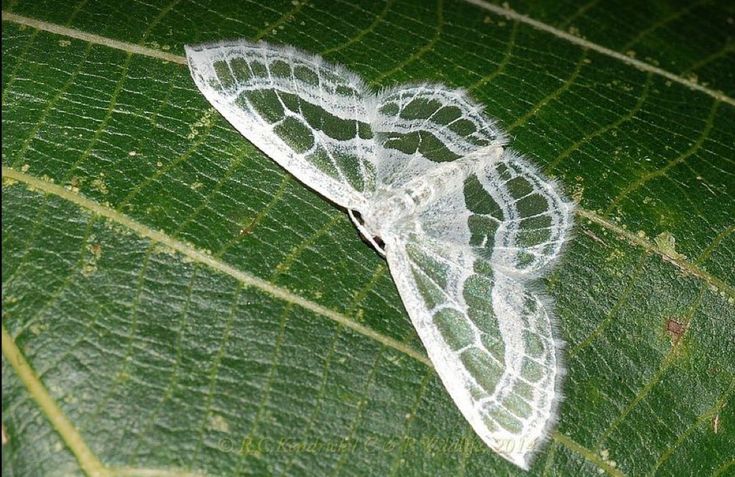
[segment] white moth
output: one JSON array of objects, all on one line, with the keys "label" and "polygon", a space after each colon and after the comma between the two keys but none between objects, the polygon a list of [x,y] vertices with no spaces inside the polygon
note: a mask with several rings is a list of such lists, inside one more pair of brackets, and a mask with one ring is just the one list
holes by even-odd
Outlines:
[{"label": "white moth", "polygon": [[506,148],[502,131],[464,93],[436,84],[407,84],[375,93],[354,73],[294,48],[243,41],[187,46],[188,63],[195,83],[207,99],[244,136],[302,182],[336,204],[346,208],[362,235],[385,257],[407,311],[442,382],[464,416],[489,447],[524,470],[555,419],[562,370],[558,338],[554,338],[554,322],[547,302],[527,285],[541,275],[559,255],[572,223],[572,204],[564,200],[554,183],[541,176],[529,162]]}]

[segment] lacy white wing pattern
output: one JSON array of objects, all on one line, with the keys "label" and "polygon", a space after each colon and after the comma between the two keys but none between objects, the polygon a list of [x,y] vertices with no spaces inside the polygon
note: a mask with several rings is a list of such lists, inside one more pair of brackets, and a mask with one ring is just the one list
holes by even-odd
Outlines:
[{"label": "lacy white wing pattern", "polygon": [[541,176],[531,164],[522,157],[512,151],[505,150],[500,160],[489,163],[478,173],[465,182],[463,194],[470,214],[467,224],[471,233],[470,243],[479,255],[490,258],[496,270],[505,272],[522,280],[536,277],[546,269],[548,265],[560,256],[563,245],[568,239],[573,220],[574,205],[564,199],[554,182]]},{"label": "lacy white wing pattern", "polygon": [[496,272],[503,272],[522,281],[538,277],[559,256],[572,226],[574,205],[564,199],[555,183],[547,178],[543,178],[529,162],[519,155],[506,149],[498,155],[493,151],[475,153],[477,161],[472,174],[454,179],[458,182],[456,193],[446,193],[437,198],[421,212],[420,222],[430,236],[463,246],[470,246],[477,255],[491,262]]},{"label": "lacy white wing pattern", "polygon": [[[476,175],[464,183],[464,194],[440,198],[445,204],[433,204],[427,212],[433,212],[441,227],[434,232],[438,235],[453,234],[452,242],[474,245],[478,254],[492,261],[494,266],[522,279],[538,276],[545,266],[559,256],[572,222],[572,204],[565,202],[554,182],[541,176],[529,162],[512,151],[504,150],[499,154],[494,148],[504,146],[506,139],[498,126],[482,112],[482,107],[473,101],[462,90],[452,90],[440,85],[423,84],[396,87],[379,94],[372,127],[378,147],[377,177],[378,187],[393,191],[399,190],[411,180],[443,167],[445,163],[467,160],[468,156],[476,157]],[[455,175],[459,170],[447,168],[443,175]]]},{"label": "lacy white wing pattern", "polygon": [[[411,319],[444,384],[462,412],[476,431],[490,447],[520,467],[527,468],[531,456],[555,419],[555,405],[560,396],[559,381],[562,368],[550,309],[538,295],[525,287],[526,280],[536,276],[559,254],[572,222],[572,204],[565,202],[553,183],[543,179],[529,163],[512,152],[489,148],[473,152],[450,165],[436,166],[435,171],[448,172],[442,181],[429,181],[436,185],[428,203],[383,238],[389,267]],[[403,189],[409,197],[426,188],[425,182],[408,181]]]},{"label": "lacy white wing pattern", "polygon": [[329,199],[344,207],[358,209],[365,205],[365,196],[375,188],[375,143],[368,119],[372,110],[373,97],[358,76],[339,66],[326,63],[319,57],[290,48],[241,40],[234,42],[187,46],[186,55],[193,79],[203,94],[228,121],[249,140],[297,178]]},{"label": "lacy white wing pattern", "polygon": [[537,296],[524,289],[522,284],[504,275],[495,273],[491,263],[480,258],[469,247],[451,247],[426,235],[417,227],[415,232],[385,238],[387,261],[406,308],[430,358],[445,386],[462,413],[486,444],[505,458],[522,468],[527,469],[531,457],[546,434],[555,417],[555,406],[559,396],[558,382],[562,370],[554,337],[552,320],[548,310]]},{"label": "lacy white wing pattern", "polygon": [[506,139],[495,123],[482,113],[482,107],[468,98],[462,91],[449,89],[442,85],[419,84],[415,85],[403,85],[381,92],[378,96],[372,125],[375,135],[379,160],[377,175],[379,184],[396,189],[412,178],[416,177],[442,163],[457,160],[480,149],[503,145]]}]

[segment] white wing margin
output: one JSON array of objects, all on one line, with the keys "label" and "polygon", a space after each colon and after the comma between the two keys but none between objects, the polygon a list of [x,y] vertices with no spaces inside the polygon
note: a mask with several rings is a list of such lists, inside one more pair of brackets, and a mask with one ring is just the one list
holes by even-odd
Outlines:
[{"label": "white wing margin", "polygon": [[555,341],[553,319],[548,308],[540,297],[524,289],[523,284],[501,274],[494,274],[490,262],[480,259],[469,248],[449,247],[417,230],[404,236],[392,236],[385,239],[389,267],[410,317],[443,383],[462,413],[485,443],[509,461],[527,470],[530,459],[556,418],[556,407],[560,394],[559,383],[563,370],[560,362],[559,343]]},{"label": "white wing margin", "polygon": [[240,41],[187,46],[186,53],[192,77],[200,90],[218,111],[246,138],[301,181],[338,205],[352,209],[362,209],[365,204],[365,196],[371,194],[375,187],[375,143],[368,119],[372,110],[373,97],[360,78],[342,67],[324,62],[320,57],[288,47]]}]

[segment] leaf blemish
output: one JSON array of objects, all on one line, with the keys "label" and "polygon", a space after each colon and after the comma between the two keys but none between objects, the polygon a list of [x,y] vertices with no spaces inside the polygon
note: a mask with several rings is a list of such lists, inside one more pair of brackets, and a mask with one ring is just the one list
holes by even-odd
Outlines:
[{"label": "leaf blemish", "polygon": [[686,331],[687,325],[684,323],[679,322],[673,319],[669,318],[666,323],[666,330],[670,335],[672,339],[672,344],[677,344],[683,335]]},{"label": "leaf blemish", "polygon": [[193,140],[199,134],[202,129],[209,129],[212,124],[212,120],[217,110],[211,108],[205,112],[196,122],[191,125],[189,134],[187,136],[187,140]]},{"label": "leaf blemish", "polygon": [[97,270],[97,263],[102,255],[102,246],[97,243],[92,243],[87,246],[87,251],[90,253],[85,257],[81,272],[86,277],[93,275]]},{"label": "leaf blemish", "polygon": [[676,241],[674,236],[670,232],[666,231],[661,233],[655,237],[654,241],[658,248],[661,253],[673,259],[685,259],[685,256],[676,251]]}]

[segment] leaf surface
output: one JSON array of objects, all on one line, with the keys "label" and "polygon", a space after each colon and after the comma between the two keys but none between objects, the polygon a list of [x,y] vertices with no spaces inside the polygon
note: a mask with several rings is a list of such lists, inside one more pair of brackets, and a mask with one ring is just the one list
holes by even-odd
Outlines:
[{"label": "leaf surface", "polygon": [[[593,2],[587,9],[484,5],[462,2],[389,2],[129,2],[82,2],[64,9],[54,2],[3,3],[3,427],[9,441],[3,447],[3,475],[182,475],[523,475],[481,444],[458,412],[425,357],[384,262],[361,241],[345,214],[293,179],[240,136],[199,94],[182,62],[183,44],[242,37],[293,44],[351,68],[377,87],[408,81],[433,81],[467,89],[510,134],[513,148],[527,154],[580,203],[576,235],[554,273],[541,284],[556,302],[568,371],[558,427],[536,460],[529,475],[725,475],[732,470],[735,433],[735,320],[735,103],[730,86],[734,53],[726,40],[689,41],[687,30],[665,20],[669,14],[701,23],[717,39],[728,38],[728,7],[716,2],[685,6],[667,2],[663,11],[623,24]],[[639,36],[638,64],[613,54]],[[700,69],[695,84],[685,68],[709,56],[716,58]]]}]

